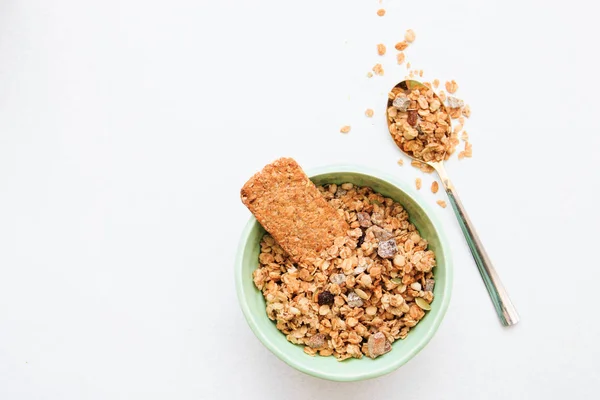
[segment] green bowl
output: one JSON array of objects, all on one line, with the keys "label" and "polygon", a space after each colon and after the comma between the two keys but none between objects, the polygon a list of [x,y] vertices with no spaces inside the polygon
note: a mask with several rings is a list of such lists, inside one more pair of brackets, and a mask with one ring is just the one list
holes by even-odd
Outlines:
[{"label": "green bowl", "polygon": [[412,185],[397,180],[385,174],[362,167],[354,166],[329,166],[308,172],[313,182],[318,185],[329,183],[339,184],[348,182],[361,186],[369,186],[386,197],[390,197],[404,206],[409,214],[409,219],[417,228],[423,237],[427,239],[430,247],[436,254],[437,265],[434,269],[436,281],[431,309],[421,321],[409,333],[406,339],[393,342],[392,351],[373,360],[367,357],[360,359],[350,359],[340,362],[333,357],[310,356],[304,353],[303,346],[293,344],[287,341],[285,335],[276,329],[275,323],[268,318],[265,309],[265,301],[261,293],[253,284],[252,273],[258,266],[259,244],[265,231],[253,216],[242,233],[235,264],[235,276],[237,295],[243,312],[250,327],[261,342],[281,360],[300,371],[316,377],[336,381],[356,381],[378,377],[394,371],[415,356],[432,338],[439,326],[447,310],[451,295],[453,272],[449,246],[440,224],[426,201],[413,190]]}]

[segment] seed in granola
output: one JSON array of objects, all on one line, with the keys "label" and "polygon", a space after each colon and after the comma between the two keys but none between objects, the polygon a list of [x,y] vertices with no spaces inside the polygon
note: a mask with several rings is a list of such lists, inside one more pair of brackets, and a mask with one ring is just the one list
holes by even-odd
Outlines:
[{"label": "seed in granola", "polygon": [[447,81],[445,84],[446,91],[451,94],[456,92],[458,90],[458,86],[456,82],[453,80],[451,81]]},{"label": "seed in granola", "polygon": [[363,301],[359,295],[354,292],[350,292],[347,296],[347,302],[348,306],[353,307],[362,307],[363,305]]},{"label": "seed in granola", "polygon": [[433,193],[437,193],[439,189],[439,185],[437,181],[433,181],[431,187],[432,194]]},{"label": "seed in granola", "polygon": [[377,52],[380,56],[385,54],[386,52],[386,48],[384,44],[378,44],[377,47]]},{"label": "seed in granola", "polygon": [[405,97],[397,96],[392,103],[393,106],[399,110],[397,111],[406,112],[410,106],[411,101],[409,98]]},{"label": "seed in granola", "polygon": [[[366,300],[369,298],[369,297],[366,292],[358,288],[355,288],[354,291],[361,299]],[[365,277],[369,277],[369,275],[363,275],[363,279]],[[361,280],[362,282],[362,279]]]},{"label": "seed in granola", "polygon": [[318,333],[309,338],[306,344],[310,347],[314,349],[318,349],[323,347],[325,344],[325,335],[321,333]]},{"label": "seed in granola", "polygon": [[343,126],[340,130],[340,132],[345,134],[350,132],[351,128],[350,126],[346,125],[347,126]]},{"label": "seed in granola", "polygon": [[370,118],[374,115],[374,111],[372,109],[368,109],[365,111],[365,115]]},{"label": "seed in granola", "polygon": [[368,340],[368,356],[373,359],[390,351],[391,349],[391,345],[385,336],[382,332],[378,332],[371,335]]},{"label": "seed in granola", "polygon": [[407,121],[409,125],[414,127],[416,125],[418,117],[417,111],[415,110],[409,110],[408,112],[408,116]]},{"label": "seed in granola", "polygon": [[415,182],[417,190],[420,190],[422,186],[422,182],[421,178],[416,178]]},{"label": "seed in granola", "polygon": [[447,205],[445,201],[441,200],[437,200],[437,204],[443,208],[446,208]]},{"label": "seed in granola", "polygon": [[415,32],[411,29],[410,29],[406,31],[405,36],[405,40],[410,43],[414,41],[416,37]]},{"label": "seed in granola", "polygon": [[381,17],[385,15],[386,11],[385,9],[380,9],[377,11],[377,15]]},{"label": "seed in granola", "polygon": [[397,247],[395,239],[390,239],[385,241],[379,242],[378,251],[378,255],[383,258],[389,259],[394,257],[397,251]]},{"label": "seed in granola", "polygon": [[403,64],[405,60],[405,54],[403,52],[401,52],[396,55],[397,60],[397,64]]},{"label": "seed in granola", "polygon": [[464,101],[453,96],[447,96],[447,103],[449,108],[462,108],[464,105]]},{"label": "seed in granola", "polygon": [[433,291],[435,283],[435,280],[433,279],[428,279],[425,281],[425,285],[424,290],[427,291]]},{"label": "seed in granola", "polygon": [[346,182],[348,183],[343,183],[341,186],[342,189],[348,191],[348,190],[352,190],[354,186],[352,183]]},{"label": "seed in granola", "polygon": [[418,282],[413,282],[410,286],[413,290],[418,291],[422,290],[421,289],[421,284]]},{"label": "seed in granola", "polygon": [[318,304],[321,305],[330,305],[334,303],[334,299],[335,297],[331,292],[327,291],[324,291],[318,294]]},{"label": "seed in granola", "polygon": [[429,303],[425,300],[423,298],[417,297],[416,299],[415,297],[415,302],[421,309],[426,310],[431,310],[431,307]]},{"label": "seed in granola", "polygon": [[346,279],[346,275],[342,273],[338,274],[332,275],[330,279],[331,283],[339,285],[345,283]]}]

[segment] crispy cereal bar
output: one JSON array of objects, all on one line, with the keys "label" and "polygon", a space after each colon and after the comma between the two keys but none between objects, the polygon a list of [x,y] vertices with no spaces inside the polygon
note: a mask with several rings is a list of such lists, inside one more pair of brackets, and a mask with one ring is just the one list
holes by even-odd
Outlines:
[{"label": "crispy cereal bar", "polygon": [[319,195],[344,218],[349,228],[311,263],[298,265],[271,234],[265,234],[260,244],[259,267],[252,273],[255,286],[264,294],[267,315],[292,343],[304,345],[304,350],[308,355],[334,356],[340,361],[351,357],[360,358],[364,355],[374,358],[390,351],[392,343],[398,339],[404,339],[412,328],[424,317],[433,299],[435,255],[428,247],[428,243],[408,220],[408,214],[401,205],[367,187],[357,187],[349,182],[338,186],[333,184],[318,187]]},{"label": "crispy cereal bar", "polygon": [[247,206],[261,224],[290,256],[296,262],[309,262],[315,259],[321,251],[332,246],[336,238],[345,235],[349,227],[343,217],[324,199],[315,186],[308,178],[296,161],[290,158],[281,158],[268,165],[260,172],[254,175],[243,187],[241,191],[242,202]]}]

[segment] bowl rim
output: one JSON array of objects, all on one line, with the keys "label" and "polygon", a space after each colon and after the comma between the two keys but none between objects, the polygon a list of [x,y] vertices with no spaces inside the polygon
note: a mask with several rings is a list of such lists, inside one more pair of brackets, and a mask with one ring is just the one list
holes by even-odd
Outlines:
[{"label": "bowl rim", "polygon": [[384,181],[400,189],[421,207],[431,222],[443,248],[446,255],[445,259],[446,276],[444,288],[445,296],[440,299],[439,311],[429,329],[423,333],[419,341],[404,356],[395,358],[388,364],[372,369],[367,372],[336,374],[310,368],[297,364],[292,356],[281,350],[257,327],[256,316],[251,312],[245,299],[245,292],[242,282],[242,269],[244,250],[250,232],[258,221],[252,215],[243,229],[236,253],[234,268],[236,291],[239,303],[245,318],[252,331],[262,344],[281,360],[295,369],[318,378],[343,382],[356,381],[374,378],[385,375],[394,371],[409,361],[426,346],[433,337],[445,316],[452,296],[453,278],[453,270],[452,255],[450,245],[442,225],[437,216],[428,203],[407,183],[397,179],[387,173],[363,166],[348,164],[333,164],[325,166],[307,169],[306,173],[309,178],[325,174],[347,172],[367,175]]}]

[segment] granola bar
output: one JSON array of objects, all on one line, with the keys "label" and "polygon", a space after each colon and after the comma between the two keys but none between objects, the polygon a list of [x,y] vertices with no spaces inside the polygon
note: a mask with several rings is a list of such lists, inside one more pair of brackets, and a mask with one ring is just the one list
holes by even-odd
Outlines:
[{"label": "granola bar", "polygon": [[241,189],[241,199],[261,224],[272,236],[283,249],[297,262],[309,262],[317,257],[320,252],[333,245],[335,238],[346,234],[349,226],[340,215],[326,201],[306,175],[296,161],[290,158],[281,158],[268,165],[260,172],[254,175]]}]

